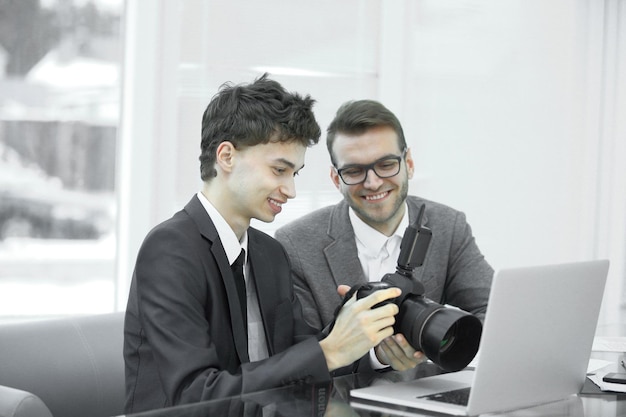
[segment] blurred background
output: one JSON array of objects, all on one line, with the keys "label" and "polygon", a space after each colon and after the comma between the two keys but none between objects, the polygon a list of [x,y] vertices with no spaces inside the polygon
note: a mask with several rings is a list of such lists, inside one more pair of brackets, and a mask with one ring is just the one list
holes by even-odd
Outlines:
[{"label": "blurred background", "polygon": [[[611,261],[599,332],[612,336],[623,322],[626,263],[626,5],[623,0],[359,0],[332,1],[168,0],[0,0],[0,320],[124,310],[137,250],[149,229],[181,208],[201,186],[198,161],[202,112],[221,84],[249,82],[266,71],[289,90],[313,95],[316,115],[324,131],[340,103],[367,97],[381,101],[401,119],[417,167],[410,185],[410,192],[451,206],[466,213],[480,248],[494,268],[606,258]],[[271,235],[277,227],[309,211],[339,201],[340,195],[329,180],[330,163],[324,143],[308,150],[306,166],[297,180],[297,198],[289,202],[273,224],[253,223]]]}]

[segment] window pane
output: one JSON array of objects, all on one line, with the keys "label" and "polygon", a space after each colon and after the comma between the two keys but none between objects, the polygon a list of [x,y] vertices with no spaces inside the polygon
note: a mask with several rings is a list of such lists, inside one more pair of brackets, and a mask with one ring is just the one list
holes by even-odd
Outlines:
[{"label": "window pane", "polygon": [[[199,188],[198,179],[199,130],[202,113],[210,99],[224,82],[247,83],[266,72],[289,90],[311,95],[317,101],[313,110],[324,131],[340,104],[351,99],[369,97],[376,95],[379,56],[381,3],[376,1],[348,0],[344,1],[292,2],[281,0],[269,0],[262,2],[251,2],[243,0],[222,1],[186,0],[179,3],[180,27],[178,54],[178,105],[176,131],[179,136],[177,184],[177,207],[184,205]],[[338,201],[341,197],[328,177],[330,160],[322,139],[321,143],[307,151],[305,168],[297,178],[297,198],[288,203],[279,217],[272,224],[253,220],[253,225],[271,234],[280,226],[316,208]]]},{"label": "window pane", "polygon": [[115,258],[115,183],[116,143],[119,107],[119,76],[121,51],[120,30],[122,1],[49,1],[0,2],[0,318],[64,314],[104,312],[113,310]]}]

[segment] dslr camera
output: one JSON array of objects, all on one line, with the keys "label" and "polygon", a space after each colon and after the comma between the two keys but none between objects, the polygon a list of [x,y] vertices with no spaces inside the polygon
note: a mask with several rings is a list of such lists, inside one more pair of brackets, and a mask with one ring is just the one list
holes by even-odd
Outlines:
[{"label": "dslr camera", "polygon": [[400,253],[395,273],[388,273],[378,282],[372,282],[354,287],[345,296],[346,301],[356,292],[359,299],[367,296],[378,290],[393,287],[401,288],[402,293],[399,297],[385,301],[374,307],[392,302],[399,306],[399,310],[394,327],[394,333],[402,333],[413,347],[421,351],[434,363],[446,371],[457,371],[466,367],[477,353],[482,332],[482,323],[476,316],[454,307],[443,306],[425,297],[425,289],[422,283],[413,278],[412,273],[415,268],[422,265],[432,236],[431,230],[421,225],[421,221],[425,208],[422,204],[416,222],[408,227],[403,236]]}]

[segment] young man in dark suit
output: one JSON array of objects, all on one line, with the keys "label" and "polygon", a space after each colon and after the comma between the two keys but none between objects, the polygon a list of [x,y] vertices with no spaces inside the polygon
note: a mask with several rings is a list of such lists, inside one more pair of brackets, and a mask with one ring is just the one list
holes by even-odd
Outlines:
[{"label": "young man in dark suit", "polygon": [[[355,371],[359,365],[368,366],[367,352],[393,333],[392,327],[398,308],[393,304],[371,309],[380,302],[400,295],[397,288],[380,291],[357,301],[354,297],[342,308],[332,332],[324,334],[308,326],[302,316],[301,306],[294,292],[288,258],[278,241],[249,226],[252,218],[270,223],[281,211],[282,205],[295,196],[294,177],[304,165],[305,150],[319,140],[320,130],[312,111],[314,99],[285,91],[280,84],[264,76],[249,85],[225,85],[211,101],[203,115],[200,165],[203,187],[180,212],[156,227],[147,235],[138,254],[126,312],[124,352],[126,367],[126,413],[130,413],[246,393],[292,383],[329,381],[332,371]],[[230,267],[242,264],[239,273]]]}]

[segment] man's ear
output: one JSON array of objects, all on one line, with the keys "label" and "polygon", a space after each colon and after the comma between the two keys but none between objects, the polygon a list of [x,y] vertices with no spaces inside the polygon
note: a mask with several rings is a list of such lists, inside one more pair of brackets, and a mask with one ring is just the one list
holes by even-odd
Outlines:
[{"label": "man's ear", "polygon": [[335,186],[336,188],[340,190],[340,182],[341,180],[335,168],[331,164],[330,169],[330,176],[331,180]]},{"label": "man's ear", "polygon": [[411,155],[411,151],[410,148],[408,148],[405,157],[407,168],[408,179],[412,179],[412,178],[414,174],[414,168],[415,170],[414,162]]},{"label": "man's ear", "polygon": [[233,144],[229,141],[224,141],[219,144],[216,150],[216,163],[220,168],[220,169],[229,173],[232,169],[234,156],[236,149]]}]

